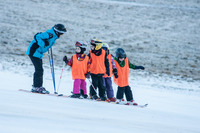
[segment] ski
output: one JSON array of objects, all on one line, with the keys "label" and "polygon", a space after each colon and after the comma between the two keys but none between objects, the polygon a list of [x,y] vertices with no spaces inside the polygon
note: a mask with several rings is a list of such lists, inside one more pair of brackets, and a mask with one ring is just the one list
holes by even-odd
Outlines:
[{"label": "ski", "polygon": [[145,105],[132,105],[138,107],[143,108],[148,106],[148,104],[143,104]]},{"label": "ski", "polygon": [[56,94],[52,93],[54,94],[50,93],[48,94],[38,93],[32,92],[29,90],[20,89],[18,90],[23,92],[37,94],[51,96],[62,97],[76,99],[87,100],[95,102],[109,103],[118,105],[122,105],[131,106],[143,108],[148,106],[148,104],[141,105],[143,104],[139,105],[141,104],[136,105],[132,105],[132,104],[127,105],[124,101],[124,103],[119,103],[108,101],[103,101],[99,99],[99,98],[95,100],[96,99],[86,98],[76,98],[70,97],[71,95]]},{"label": "ski", "polygon": [[119,103],[108,101],[109,100],[103,101],[99,98],[95,100],[96,99],[87,98],[83,98],[79,97],[81,98],[77,98],[69,97],[72,95],[67,96],[70,98],[77,99],[81,99],[88,100],[96,102],[99,102],[108,103],[120,105],[132,106],[137,107],[144,108],[148,106],[148,104],[139,104],[135,105],[131,104],[127,105],[124,101],[124,103],[117,104]]},{"label": "ski", "polygon": [[143,108],[148,106],[148,104],[136,104],[138,105],[131,104],[127,104],[124,102],[125,103],[121,103],[111,102],[111,104],[116,104],[120,105],[131,106]]},{"label": "ski", "polygon": [[43,93],[39,93],[33,92],[29,90],[20,89],[18,90],[24,92],[28,93],[39,94],[44,95],[55,96],[59,97],[60,96],[64,97],[68,97],[68,96],[61,94],[57,94],[53,93],[55,94],[49,93],[50,94]]},{"label": "ski", "polygon": [[107,101],[103,101],[99,98],[95,99],[97,100],[93,99],[89,98],[90,97],[86,98],[85,98],[81,96],[78,98],[71,97],[71,95],[67,96],[67,97],[75,99],[80,99],[87,100],[100,102],[104,102],[109,103],[111,101],[105,100]]}]

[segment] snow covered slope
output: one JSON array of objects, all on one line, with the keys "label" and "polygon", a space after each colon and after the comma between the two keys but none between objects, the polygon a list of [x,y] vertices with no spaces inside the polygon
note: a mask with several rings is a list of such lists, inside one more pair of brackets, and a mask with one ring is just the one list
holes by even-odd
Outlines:
[{"label": "snow covered slope", "polygon": [[[131,81],[131,85],[135,99],[139,104],[147,103],[150,105],[146,108],[140,108],[129,106],[118,105],[106,103],[96,102],[85,100],[66,98],[36,94],[32,94],[18,91],[18,89],[26,89],[30,90],[32,82],[32,78],[26,75],[5,71],[1,71],[0,74],[0,122],[0,132],[3,133],[45,133],[43,132],[52,133],[58,132],[61,133],[71,132],[76,133],[93,133],[91,132],[99,133],[106,132],[123,133],[121,132],[130,133],[134,132],[141,133],[175,133],[179,132],[184,133],[196,133],[200,132],[200,126],[199,128],[200,118],[199,110],[200,108],[200,91],[199,93],[200,84],[196,82],[191,83],[183,81],[178,81],[174,79],[168,79],[167,77],[158,79],[154,77],[140,77],[136,76],[136,81]],[[71,78],[71,73],[65,70],[61,83],[59,92],[68,95],[70,94],[73,82]],[[45,72],[44,86],[53,93],[53,87],[50,75],[46,72],[50,71],[45,69],[46,73]],[[115,92],[116,94],[116,85],[114,85]],[[59,73],[56,79],[59,79]]]},{"label": "snow covered slope", "polygon": [[[101,0],[55,0],[51,1],[39,0],[0,0],[0,105],[0,133],[108,133],[173,133],[199,133],[200,129],[199,125],[200,121],[200,73],[199,67],[200,65],[200,37],[200,4],[199,0]],[[148,108],[140,108],[88,101],[86,100],[74,99],[26,93],[17,90],[22,89],[31,90],[32,81],[33,67],[30,60],[25,54],[28,46],[34,35],[38,32],[42,32],[52,27],[56,23],[62,23],[67,25],[68,32],[61,38],[56,43],[53,49],[55,64],[56,81],[57,86],[62,65],[62,57],[66,54],[69,58],[74,52],[74,43],[78,40],[88,41],[92,38],[96,37],[109,44],[111,53],[114,53],[117,47],[122,47],[126,50],[128,58],[136,65],[145,65],[145,71],[130,71],[130,82],[135,100],[141,104],[149,103]],[[64,71],[60,87],[59,92],[67,95],[71,94],[73,83],[68,66]],[[53,92],[53,88],[47,55],[43,58],[44,66],[44,85],[49,91]],[[113,84],[115,95],[117,86]],[[87,88],[89,88],[89,83],[87,80]]]}]

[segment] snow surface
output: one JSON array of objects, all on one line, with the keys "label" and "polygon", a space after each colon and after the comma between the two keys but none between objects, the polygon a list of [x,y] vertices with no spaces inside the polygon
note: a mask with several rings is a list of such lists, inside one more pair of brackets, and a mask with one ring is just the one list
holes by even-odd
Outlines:
[{"label": "snow surface", "polygon": [[[199,0],[125,0],[56,0],[52,1],[36,0],[0,0],[0,92],[0,133],[60,133],[103,133],[109,132],[118,133],[199,133],[200,129],[199,125],[200,121],[200,73],[200,53],[199,37],[200,31],[200,4]],[[27,48],[35,33],[44,31],[52,27],[56,23],[63,23],[67,25],[68,31],[62,38],[58,40],[53,48],[55,65],[56,83],[58,85],[60,75],[62,66],[62,57],[67,54],[69,58],[74,52],[74,42],[78,40],[83,40],[87,41],[94,37],[101,39],[109,43],[111,53],[113,53],[117,47],[122,47],[127,51],[127,55],[135,65],[145,65],[145,71],[130,71],[130,85],[132,89],[135,100],[140,104],[149,103],[148,108],[141,108],[89,101],[85,100],[56,97],[28,93],[17,91],[21,89],[31,90],[32,76],[34,69],[30,60],[25,54]],[[71,94],[73,83],[69,66],[65,68],[58,92],[67,95]],[[43,59],[44,73],[44,87],[53,93],[53,86],[49,64],[46,53]],[[116,96],[117,86],[113,84],[115,94]],[[89,83],[87,80],[87,88],[89,88]]]},{"label": "snow surface", "polygon": [[[18,91],[18,89],[23,89],[30,90],[32,82],[32,77],[25,74],[15,73],[11,71],[4,71],[0,68],[0,95],[1,93],[0,102],[0,132],[3,133],[45,133],[43,132],[52,133],[58,132],[63,133],[69,132],[74,133],[100,133],[105,132],[122,133],[130,133],[134,132],[141,133],[199,133],[200,129],[199,125],[200,121],[200,82],[190,82],[177,80],[172,78],[164,77],[132,76],[130,76],[130,82],[135,100],[141,104],[149,103],[148,108],[139,108],[130,106],[118,105],[78,99],[48,96],[44,95],[27,93]],[[69,95],[72,90],[73,85],[73,81],[71,78],[71,72],[65,67],[60,86],[59,93]],[[46,68],[44,76],[44,85],[49,91],[53,92],[53,84],[51,78],[50,69]],[[57,86],[61,70],[56,70],[56,80]],[[113,84],[115,95],[117,86]],[[87,80],[87,88],[89,88],[89,83]],[[131,73],[134,74],[133,70]]]}]

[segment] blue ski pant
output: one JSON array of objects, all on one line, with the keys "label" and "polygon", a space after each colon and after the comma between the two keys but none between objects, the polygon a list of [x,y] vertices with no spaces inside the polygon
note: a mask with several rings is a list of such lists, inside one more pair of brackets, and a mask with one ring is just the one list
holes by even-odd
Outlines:
[{"label": "blue ski pant", "polygon": [[106,90],[107,96],[109,98],[113,98],[114,96],[114,91],[113,90],[111,77],[105,77],[107,78],[103,78],[104,85]]}]

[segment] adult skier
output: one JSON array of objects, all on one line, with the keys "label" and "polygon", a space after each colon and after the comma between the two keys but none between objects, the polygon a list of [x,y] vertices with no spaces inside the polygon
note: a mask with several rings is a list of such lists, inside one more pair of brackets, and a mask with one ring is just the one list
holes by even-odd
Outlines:
[{"label": "adult skier", "polygon": [[63,34],[67,32],[67,31],[64,25],[62,24],[55,24],[53,27],[45,32],[40,32],[34,35],[33,39],[30,44],[27,50],[26,54],[28,55],[34,66],[35,70],[33,77],[33,81],[32,90],[30,91],[34,92],[39,93],[44,93],[48,94],[49,92],[43,86],[43,67],[42,62],[43,54],[47,52],[54,44],[56,40],[62,36]]}]

